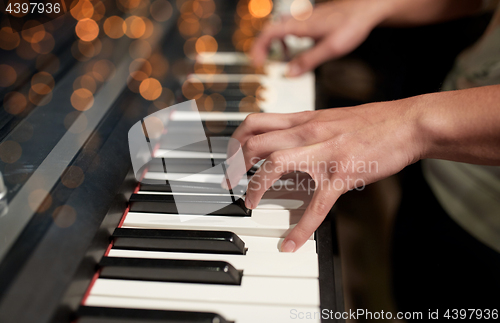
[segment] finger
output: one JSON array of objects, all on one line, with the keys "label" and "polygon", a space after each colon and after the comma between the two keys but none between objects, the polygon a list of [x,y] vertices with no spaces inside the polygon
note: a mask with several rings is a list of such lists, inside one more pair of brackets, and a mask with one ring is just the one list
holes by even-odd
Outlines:
[{"label": "finger", "polygon": [[259,203],[264,193],[282,176],[295,170],[295,166],[299,163],[295,162],[288,162],[287,156],[296,156],[297,154],[296,149],[291,149],[274,152],[269,157],[252,177],[248,185],[246,195],[245,202],[246,208],[254,209]]},{"label": "finger", "polygon": [[324,39],[315,46],[309,50],[301,54],[288,63],[286,76],[293,77],[301,75],[306,72],[310,71],[322,63],[336,56],[336,54],[331,43],[330,39]]},{"label": "finger", "polygon": [[[233,133],[232,138],[236,139],[243,146],[250,137],[256,135],[272,131],[286,129],[306,122],[313,118],[313,113],[309,112],[302,112],[285,114],[271,113],[266,113],[252,114],[248,115],[241,125]],[[232,156],[235,152],[233,147],[228,146],[228,155]]]},{"label": "finger", "polygon": [[251,167],[261,160],[266,158],[276,151],[303,146],[305,141],[303,137],[300,134],[300,126],[282,130],[273,131],[253,136],[244,144],[240,153],[242,159],[237,161],[233,157],[227,170],[227,174],[228,178],[231,183],[239,183],[239,182]]},{"label": "finger", "polygon": [[247,171],[261,159],[265,159],[274,152],[276,151],[294,148],[304,146],[308,146],[323,140],[323,136],[317,135],[312,135],[308,128],[307,124],[304,124],[286,129],[272,131],[256,135],[250,137],[242,147],[242,151]]},{"label": "finger", "polygon": [[255,41],[251,50],[251,56],[255,65],[260,66],[265,62],[272,39],[280,39],[284,38],[288,34],[292,34],[298,36],[308,36],[308,32],[309,28],[304,22],[293,19],[286,19],[281,22],[269,25],[263,29],[261,33]]},{"label": "finger", "polygon": [[317,184],[317,188],[309,205],[299,222],[286,237],[281,246],[281,252],[293,252],[299,249],[311,236],[314,232],[321,224],[341,194],[342,192],[331,187],[330,183],[322,182],[326,185],[321,186]]}]

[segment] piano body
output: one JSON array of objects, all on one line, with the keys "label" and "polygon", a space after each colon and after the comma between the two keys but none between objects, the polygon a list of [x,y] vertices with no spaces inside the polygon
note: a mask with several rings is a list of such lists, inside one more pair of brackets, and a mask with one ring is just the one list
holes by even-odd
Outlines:
[{"label": "piano body", "polygon": [[[171,173],[196,174],[205,168],[206,156],[196,148],[171,150],[161,143],[144,172],[145,182],[138,182],[132,170],[127,135],[133,125],[161,109],[188,100],[196,100],[206,135],[213,142],[230,135],[249,113],[270,112],[283,113],[314,109],[314,75],[310,73],[297,79],[285,79],[285,63],[271,62],[260,70],[252,67],[246,54],[255,35],[269,17],[273,4],[269,1],[176,0],[99,1],[77,0],[65,3],[68,13],[41,24],[27,15],[2,19],[1,39],[2,103],[0,126],[0,169],[6,187],[0,197],[5,204],[0,216],[0,322],[288,322],[303,318],[311,322],[321,322],[321,310],[343,311],[343,299],[334,223],[331,213],[305,246],[293,254],[279,253],[279,244],[300,217],[310,198],[310,191],[298,189],[291,192],[275,187],[267,192],[257,209],[250,211],[237,201],[215,214],[199,216],[197,212],[227,196],[212,178],[200,176],[189,182],[179,181],[173,193]],[[191,116],[180,112],[170,115],[171,122],[163,131],[188,138],[192,133]],[[208,160],[221,162],[227,157],[223,145],[213,145]],[[182,199],[194,214],[177,214],[173,194]],[[276,1],[273,9],[286,11],[291,1]],[[303,173],[288,175],[288,181],[309,180]],[[168,158],[169,173],[165,174],[162,164]],[[302,46],[304,42],[296,39],[291,42]]]}]

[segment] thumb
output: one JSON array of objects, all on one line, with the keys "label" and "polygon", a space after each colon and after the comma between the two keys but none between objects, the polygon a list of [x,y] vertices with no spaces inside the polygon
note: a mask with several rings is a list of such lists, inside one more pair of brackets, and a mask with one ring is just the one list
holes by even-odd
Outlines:
[{"label": "thumb", "polygon": [[[342,192],[328,186],[329,187],[323,187],[317,188],[310,203],[301,219],[298,223],[286,237],[281,246],[281,252],[293,252],[299,249],[311,236],[320,225],[333,206],[336,201]],[[329,182],[327,181],[322,183],[325,184]]]}]

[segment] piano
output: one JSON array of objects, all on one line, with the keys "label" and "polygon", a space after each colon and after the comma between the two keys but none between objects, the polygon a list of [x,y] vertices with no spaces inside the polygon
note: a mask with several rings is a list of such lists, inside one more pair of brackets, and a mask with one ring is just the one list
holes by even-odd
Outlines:
[{"label": "piano", "polygon": [[[232,203],[207,215],[206,208],[227,200],[229,192],[220,188],[221,177],[198,173],[226,160],[227,139],[249,113],[284,113],[315,109],[315,81],[313,72],[294,79],[285,78],[286,63],[272,60],[260,70],[252,66],[247,56],[252,40],[269,17],[289,10],[291,1],[245,0],[235,1],[209,0],[162,0],[96,1],[80,0],[65,4],[66,14],[56,17],[4,16],[0,33],[1,57],[0,68],[7,77],[1,85],[0,139],[0,322],[76,322],[80,323],[149,322],[293,322],[304,319],[310,322],[343,321],[342,317],[322,316],[323,310],[331,313],[344,312],[340,260],[336,243],[334,213],[329,215],[311,239],[297,253],[279,253],[280,243],[298,220],[311,198],[311,185],[289,191],[275,184],[255,210],[244,208],[244,191],[231,190]],[[140,179],[134,169],[128,134],[134,125],[170,106],[187,103],[196,103],[204,134],[212,144],[208,153],[195,144],[172,150],[168,140],[158,140],[151,159],[141,170]],[[188,141],[195,131],[192,115],[174,107],[159,135],[173,134]],[[311,182],[307,174],[295,173],[282,178],[281,182]],[[291,39],[289,46],[302,46],[307,42]],[[248,179],[257,168],[257,164],[248,173]]]}]

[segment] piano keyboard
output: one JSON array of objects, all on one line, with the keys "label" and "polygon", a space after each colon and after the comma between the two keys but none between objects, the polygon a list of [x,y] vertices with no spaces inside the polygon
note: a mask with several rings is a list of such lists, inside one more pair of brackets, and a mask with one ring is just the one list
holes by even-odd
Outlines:
[{"label": "piano keyboard", "polygon": [[[118,322],[125,308],[130,318],[136,315],[142,319],[157,316],[167,318],[185,315],[186,322],[292,322],[291,310],[319,313],[320,309],[318,254],[314,236],[296,253],[280,253],[279,248],[283,239],[299,220],[310,199],[306,191],[284,189],[306,175],[287,176],[280,180],[265,194],[258,207],[248,211],[244,205],[244,192],[234,191],[236,202],[210,215],[203,215],[203,205],[225,199],[230,193],[219,188],[224,175],[197,173],[206,168],[201,161],[209,159],[223,161],[227,157],[224,144],[207,153],[194,148],[187,150],[170,150],[167,144],[156,150],[154,159],[144,176],[149,182],[139,186],[130,199],[129,210],[124,214],[121,225],[115,231],[112,245],[101,261],[98,273],[80,309],[80,322]],[[227,82],[228,88],[234,88],[242,82],[255,82],[263,90],[259,92],[258,109],[264,112],[293,112],[314,109],[314,76],[310,73],[294,80],[283,77],[285,63],[273,63],[265,67],[263,74],[190,74],[185,81],[189,83]],[[184,111],[175,111],[169,116],[174,126],[167,131],[189,136],[191,123],[201,116],[202,122],[226,122],[225,135],[230,135],[249,113],[226,108],[224,113],[215,107],[213,112],[192,113]],[[239,67],[234,70],[250,69],[248,59],[241,53],[220,52],[213,55],[198,55],[197,62]],[[176,214],[175,202],[184,201],[190,212],[185,214]],[[227,100],[242,99],[244,95],[226,89]],[[168,158],[169,172],[164,173],[160,162],[161,158]],[[166,183],[175,182],[183,185],[173,193]],[[150,185],[151,180],[164,185]],[[311,322],[319,322],[319,317]]]}]

